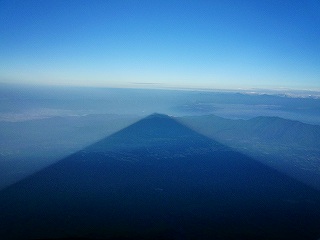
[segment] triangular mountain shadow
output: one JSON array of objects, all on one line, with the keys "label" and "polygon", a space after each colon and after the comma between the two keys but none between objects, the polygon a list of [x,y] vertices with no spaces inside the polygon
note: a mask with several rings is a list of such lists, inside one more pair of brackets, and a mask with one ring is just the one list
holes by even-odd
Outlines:
[{"label": "triangular mountain shadow", "polygon": [[227,147],[219,143],[192,130],[166,115],[155,113],[110,136],[99,141],[83,150],[85,151],[92,152],[104,152],[108,151],[117,152],[129,152],[141,149],[145,151],[146,149],[150,151],[174,151],[175,153],[180,152],[185,154],[194,149],[203,148],[213,150],[218,150],[227,149]]},{"label": "triangular mountain shadow", "polygon": [[72,155],[2,191],[0,195],[0,239],[86,239],[316,239],[320,237],[320,193],[317,191],[215,141],[199,134],[182,125],[166,115],[154,114]]}]

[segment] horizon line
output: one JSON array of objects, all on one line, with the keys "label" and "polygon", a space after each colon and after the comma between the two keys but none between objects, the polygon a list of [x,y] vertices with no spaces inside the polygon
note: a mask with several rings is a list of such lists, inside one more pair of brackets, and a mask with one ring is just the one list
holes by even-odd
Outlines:
[{"label": "horizon line", "polygon": [[186,87],[178,86],[170,86],[158,83],[149,83],[128,83],[132,86],[122,84],[98,85],[71,84],[55,84],[33,83],[6,82],[0,81],[0,86],[25,87],[42,87],[65,88],[69,88],[108,89],[126,89],[149,90],[157,90],[188,91],[211,92],[226,92],[243,93],[255,95],[260,95],[264,94],[269,95],[285,95],[289,97],[298,97],[300,96],[291,96],[290,93],[293,94],[294,93],[307,94],[299,97],[313,97],[320,98],[320,88],[300,88],[278,87],[236,87],[232,88],[216,87],[208,87],[184,86]]}]

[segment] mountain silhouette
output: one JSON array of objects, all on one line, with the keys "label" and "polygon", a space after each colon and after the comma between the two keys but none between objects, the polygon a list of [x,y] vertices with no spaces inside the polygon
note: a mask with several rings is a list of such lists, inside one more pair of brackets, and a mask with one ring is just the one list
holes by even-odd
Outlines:
[{"label": "mountain silhouette", "polygon": [[199,134],[165,115],[153,114],[114,134],[54,164],[0,192],[0,239],[226,239],[316,239],[320,237],[320,193],[315,190],[213,140]]},{"label": "mountain silhouette", "polygon": [[308,124],[297,121],[290,120],[277,117],[256,117],[248,120],[238,119],[228,119],[212,115],[205,115],[201,116],[189,116],[175,118],[180,122],[189,127],[195,131],[246,154],[252,156],[260,161],[301,181],[320,190],[320,176],[319,167],[320,145],[320,126]]},{"label": "mountain silhouette", "polygon": [[119,132],[88,147],[85,151],[95,152],[116,151],[129,151],[141,149],[152,151],[157,151],[165,149],[172,150],[176,153],[180,151],[184,153],[191,149],[198,148],[213,149],[218,150],[227,149],[223,145],[193,131],[166,115],[155,113],[139,121],[127,128]]},{"label": "mountain silhouette", "polygon": [[247,120],[240,119],[234,120],[224,118],[213,115],[205,115],[203,116],[194,116],[180,117],[179,120],[188,126],[206,135],[215,139],[228,140],[232,139],[234,142],[249,141],[263,143],[269,145],[278,145],[287,146],[295,148],[316,149],[320,149],[320,125],[313,125],[291,120],[285,119],[278,117],[262,117],[264,116],[257,117]]}]

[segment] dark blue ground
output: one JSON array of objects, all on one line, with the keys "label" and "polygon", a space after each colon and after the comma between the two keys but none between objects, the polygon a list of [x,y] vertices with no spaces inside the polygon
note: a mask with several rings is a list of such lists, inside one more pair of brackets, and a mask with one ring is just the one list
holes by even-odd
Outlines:
[{"label": "dark blue ground", "polygon": [[166,116],[160,115],[153,115],[65,159],[2,191],[0,197],[0,235],[2,239],[162,239],[318,239],[320,235],[320,193],[315,190],[252,159],[192,131]]}]

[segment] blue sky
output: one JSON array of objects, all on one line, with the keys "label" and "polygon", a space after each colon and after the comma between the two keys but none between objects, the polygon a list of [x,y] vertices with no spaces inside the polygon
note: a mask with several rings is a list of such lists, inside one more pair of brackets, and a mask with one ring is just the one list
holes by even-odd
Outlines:
[{"label": "blue sky", "polygon": [[120,1],[61,1],[0,0],[0,82],[39,84],[70,85],[114,87],[149,87],[160,88],[164,87],[185,88],[271,88],[320,89],[320,0],[302,1],[213,1],[152,1]]}]

